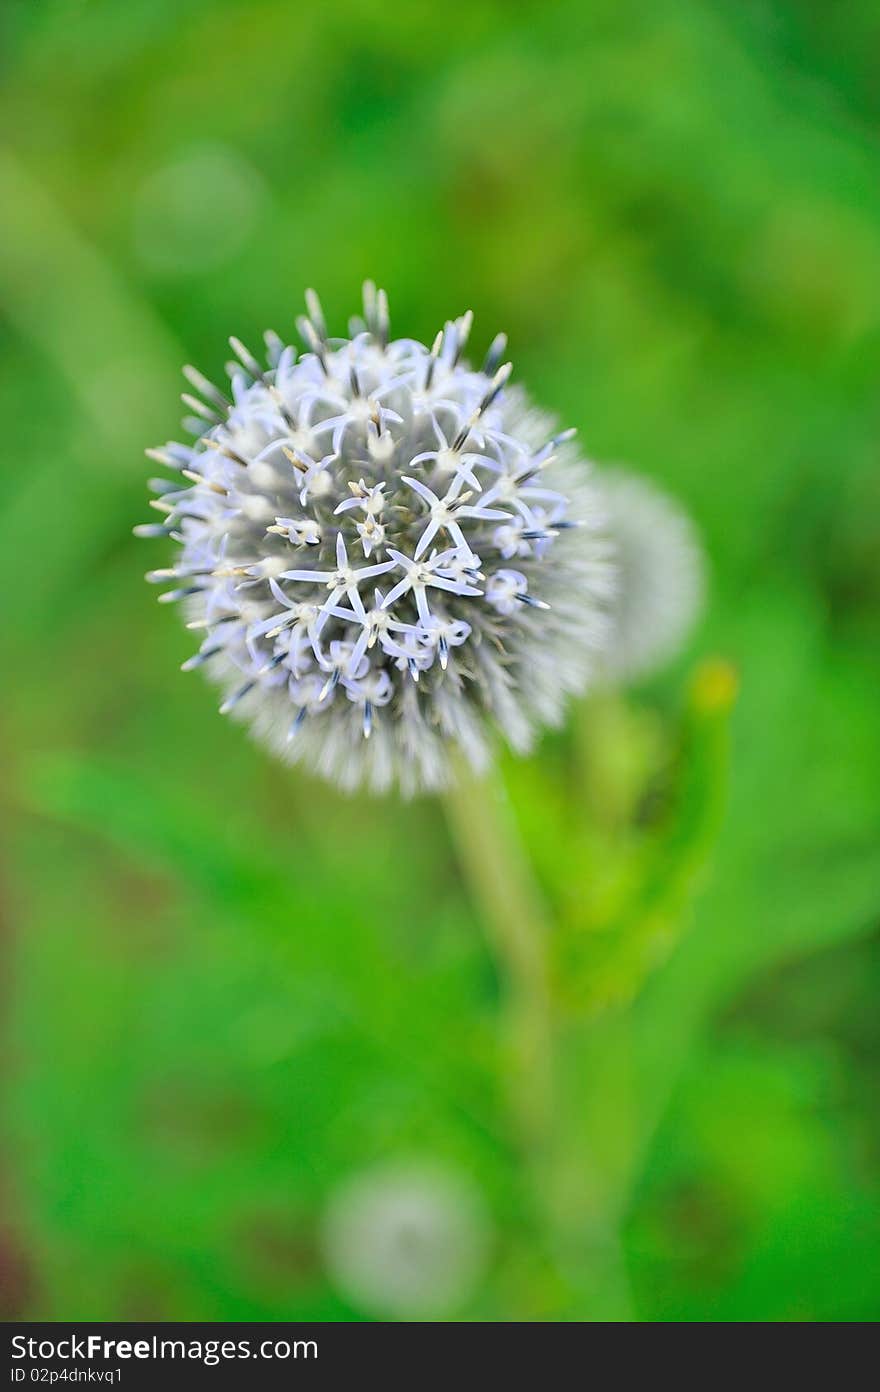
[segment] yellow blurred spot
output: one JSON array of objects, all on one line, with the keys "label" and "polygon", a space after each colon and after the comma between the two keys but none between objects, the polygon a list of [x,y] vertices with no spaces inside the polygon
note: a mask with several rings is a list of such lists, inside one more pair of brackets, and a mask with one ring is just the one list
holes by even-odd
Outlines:
[{"label": "yellow blurred spot", "polygon": [[695,671],[691,685],[691,696],[694,707],[700,712],[715,713],[729,709],[735,702],[739,688],[739,675],[732,663],[722,658],[711,658],[702,662]]}]

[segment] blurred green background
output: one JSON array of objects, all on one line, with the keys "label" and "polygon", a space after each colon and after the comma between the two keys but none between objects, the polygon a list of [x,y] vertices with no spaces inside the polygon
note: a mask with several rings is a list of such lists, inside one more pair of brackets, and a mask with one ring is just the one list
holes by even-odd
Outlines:
[{"label": "blurred green background", "polygon": [[[3,15],[0,318],[6,465],[0,526],[2,693],[3,1210],[0,1285],[7,1318],[356,1319],[366,1316],[327,1275],[317,1234],[330,1196],[364,1166],[416,1155],[468,1175],[483,1195],[495,1235],[486,1274],[450,1313],[454,1318],[682,1321],[872,1321],[880,1312],[880,1019],[880,643],[880,236],[878,10],[872,0],[573,0],[569,3],[226,0],[7,0]],[[367,275],[388,287],[395,331],[429,339],[447,316],[475,310],[475,353],[506,328],[517,373],[601,461],[628,462],[684,501],[702,531],[713,572],[708,616],[678,665],[624,697],[587,701],[531,761],[504,765],[510,800],[552,920],[573,1226],[585,1232],[578,1279],[564,1282],[508,1114],[510,1061],[499,1038],[499,980],[440,805],[352,800],[273,763],[216,711],[216,692],[176,669],[193,644],[141,579],[163,547],[130,537],[146,514],[144,446],[177,436],[181,362],[220,374],[230,332],[256,347],[266,326],[290,337],[305,285],[319,288],[332,329],[341,332]],[[732,711],[718,670],[693,667],[715,653],[737,668],[741,693]]]}]

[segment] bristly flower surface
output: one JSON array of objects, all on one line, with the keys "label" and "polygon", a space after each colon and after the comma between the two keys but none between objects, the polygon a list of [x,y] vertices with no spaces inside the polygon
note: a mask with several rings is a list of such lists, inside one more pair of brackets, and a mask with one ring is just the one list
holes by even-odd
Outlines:
[{"label": "bristly flower surface", "polygon": [[176,566],[147,576],[170,587],[159,600],[180,600],[201,647],[184,668],[202,667],[225,691],[221,711],[235,711],[277,752],[348,788],[434,790],[449,782],[454,745],[478,771],[490,761],[494,728],[519,752],[528,749],[539,726],[559,722],[566,697],[585,688],[605,639],[614,575],[598,494],[572,443],[509,382],[503,335],[494,340],[480,369],[462,359],[472,316],[447,323],[430,348],[412,339],[390,340],[385,296],[366,285],[363,318],[351,321],[349,339],[329,338],[319,302],[310,291],[298,326],[307,349],[301,355],[268,333],[266,367],[234,339],[228,395],[188,367],[191,444],[171,443],[147,454],[177,474],[178,481],[153,480],[161,522],[136,529],[139,534],[171,536],[182,547]]}]

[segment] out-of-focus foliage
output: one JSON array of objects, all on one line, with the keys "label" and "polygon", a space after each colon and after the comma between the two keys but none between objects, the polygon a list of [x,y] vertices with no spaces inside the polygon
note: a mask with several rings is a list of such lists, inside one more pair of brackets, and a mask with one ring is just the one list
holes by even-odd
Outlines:
[{"label": "out-of-focus foliage", "polygon": [[[873,1320],[880,1312],[880,1135],[877,1130],[880,690],[880,206],[876,6],[857,0],[821,7],[790,0],[616,0],[428,5],[346,0],[325,7],[242,0],[8,0],[3,17],[0,316],[6,460],[0,529],[3,948],[7,999],[1,1289],[7,1312],[39,1318],[363,1318],[330,1284],[316,1239],[330,1194],[371,1163],[422,1158],[465,1173],[483,1194],[496,1236],[489,1273],[462,1317],[678,1320]],[[192,646],[140,579],[159,556],[129,536],[144,507],[144,445],[175,434],[179,363],[218,372],[229,332],[253,343],[266,325],[290,334],[304,285],[315,284],[339,324],[367,274],[388,286],[396,330],[429,339],[443,318],[473,307],[477,350],[505,327],[518,374],[596,456],[643,470],[686,503],[706,540],[712,575],[708,616],[677,668],[628,696],[594,695],[530,762],[504,764],[511,803],[554,924],[553,987],[562,1018],[567,1156],[556,1194],[583,1240],[563,1275],[545,1234],[507,1116],[496,977],[438,805],[350,800],[271,763],[216,714],[212,691],[175,670]],[[718,651],[739,674],[735,706],[729,667],[695,664]]]}]

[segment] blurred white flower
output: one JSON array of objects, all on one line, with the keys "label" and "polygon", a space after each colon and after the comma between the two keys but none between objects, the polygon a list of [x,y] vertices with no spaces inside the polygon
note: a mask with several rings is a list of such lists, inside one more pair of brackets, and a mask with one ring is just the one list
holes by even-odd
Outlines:
[{"label": "blurred white flower", "polygon": [[705,566],[702,548],[692,522],[680,506],[647,480],[621,471],[607,471],[597,480],[604,501],[618,574],[616,593],[610,609],[613,620],[610,639],[602,660],[604,671],[616,681],[643,677],[675,655],[685,641],[701,610],[705,585]]},{"label": "blurred white flower", "polygon": [[438,1318],[456,1313],[473,1293],[487,1266],[491,1228],[480,1194],[463,1176],[435,1165],[389,1164],[360,1174],[347,1182],[331,1197],[322,1226],[321,1243],[327,1269],[336,1287],[358,1308],[373,1316],[402,1319]]},{"label": "blurred white flower", "polygon": [[449,746],[456,745],[477,770],[487,766],[496,727],[516,750],[528,749],[539,726],[560,721],[566,696],[584,689],[608,632],[607,608],[614,577],[599,499],[568,432],[558,433],[509,382],[502,335],[494,341],[480,370],[463,362],[471,316],[447,323],[430,348],[412,339],[390,340],[385,295],[366,285],[363,318],[351,321],[349,338],[330,338],[320,304],[311,291],[299,328],[308,350],[301,355],[268,333],[266,368],[234,338],[228,396],[191,368],[184,370],[195,394],[185,394],[195,445],[170,444],[147,454],[179,475],[179,482],[154,481],[162,522],[135,530],[172,537],[183,548],[177,565],[147,577],[172,586],[160,599],[182,599],[190,627],[205,640],[187,667],[202,666],[226,691],[221,711],[237,711],[276,752],[350,788],[363,783],[378,791],[396,782],[405,792],[442,787],[450,778]]}]

